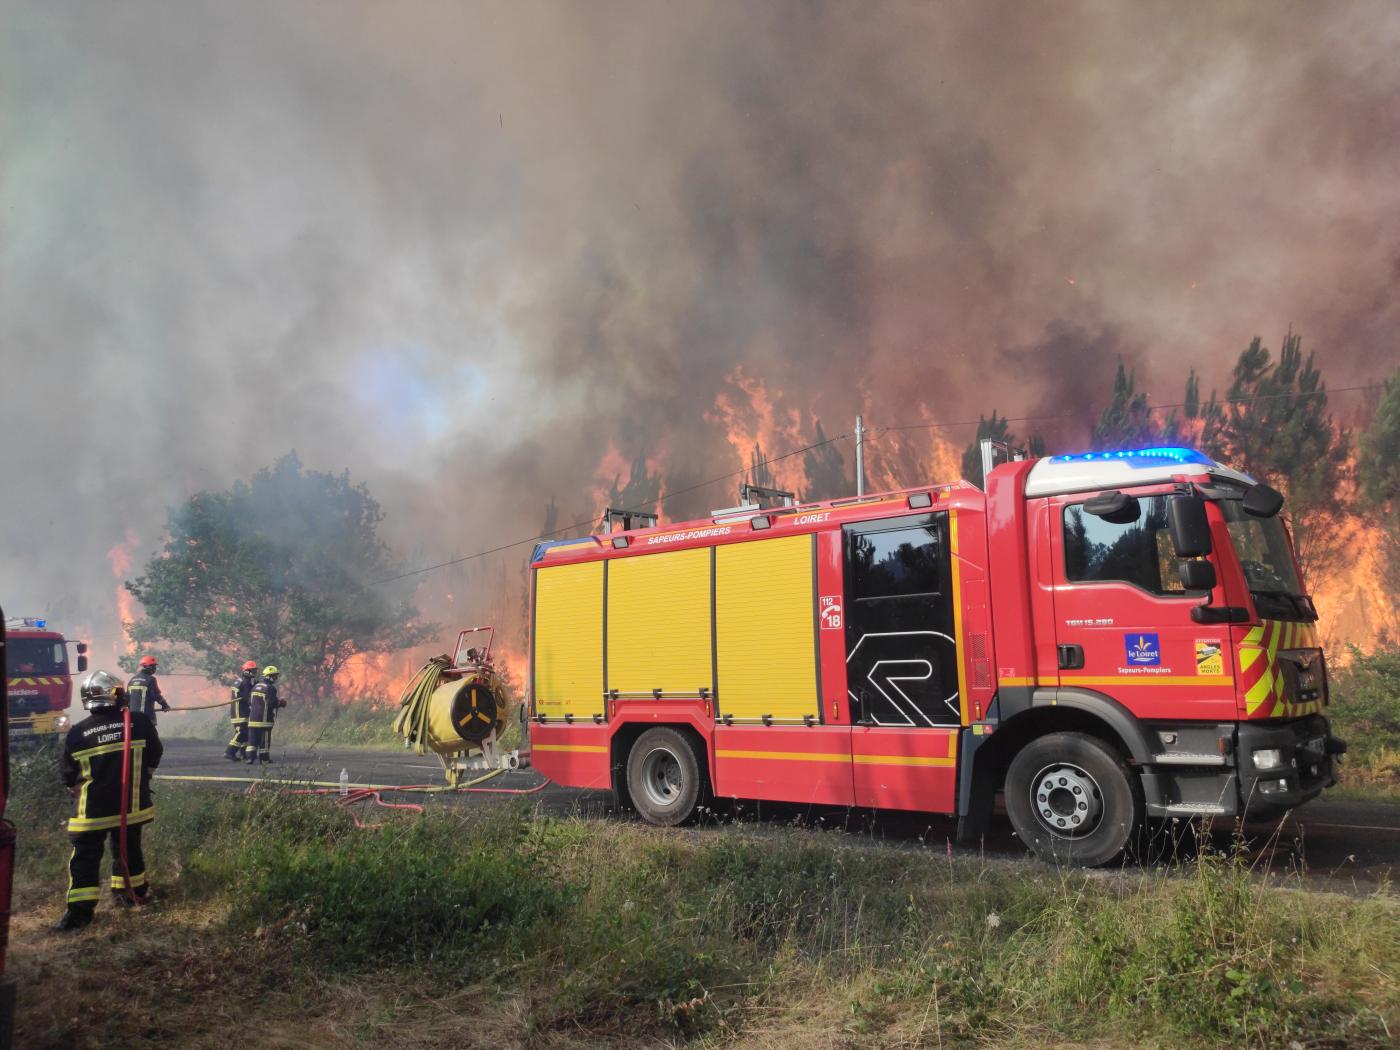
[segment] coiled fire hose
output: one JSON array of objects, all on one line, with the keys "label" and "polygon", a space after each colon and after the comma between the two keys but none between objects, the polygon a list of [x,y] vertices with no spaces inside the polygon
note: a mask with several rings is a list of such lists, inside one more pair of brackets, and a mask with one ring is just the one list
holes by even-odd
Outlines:
[{"label": "coiled fire hose", "polygon": [[440,683],[441,676],[452,664],[452,659],[444,654],[430,659],[411,679],[400,699],[400,710],[394,722],[394,730],[412,744],[417,754],[424,755],[428,750],[428,723],[431,698]]}]

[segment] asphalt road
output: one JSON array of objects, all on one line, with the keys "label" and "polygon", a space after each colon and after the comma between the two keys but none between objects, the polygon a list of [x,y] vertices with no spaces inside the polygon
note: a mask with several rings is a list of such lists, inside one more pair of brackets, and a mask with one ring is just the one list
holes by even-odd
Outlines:
[{"label": "asphalt road", "polygon": [[[1328,801],[1325,797],[1300,808],[1281,823],[1245,828],[1257,871],[1273,879],[1301,874],[1307,883],[1343,892],[1369,892],[1400,869],[1400,804]],[[242,789],[246,780],[164,779],[168,778],[285,778],[335,783],[344,768],[352,784],[443,784],[437,760],[405,751],[320,747],[313,750],[274,747],[275,764],[259,768],[229,762],[218,744],[167,737],[165,756],[158,774],[163,792],[199,783]],[[885,813],[783,804],[746,802],[736,805],[735,816],[740,820],[845,828],[853,836],[896,847],[945,851],[956,830],[952,819],[911,813]],[[610,793],[547,786],[529,796],[544,813],[624,820],[632,817],[614,811]],[[993,858],[1014,859],[1028,856],[1004,816],[998,815],[980,851]],[[542,777],[530,770],[506,772],[490,781],[489,787],[524,789],[539,785]],[[458,805],[495,805],[513,796],[498,794],[459,794],[421,797]],[[1212,836],[1220,847],[1228,846],[1233,833],[1222,829]],[[978,852],[978,848],[954,846],[955,854]]]}]

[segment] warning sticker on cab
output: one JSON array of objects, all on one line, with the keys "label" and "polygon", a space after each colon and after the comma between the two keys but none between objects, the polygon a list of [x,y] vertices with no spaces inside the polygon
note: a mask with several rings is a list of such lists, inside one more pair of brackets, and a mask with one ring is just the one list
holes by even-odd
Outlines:
[{"label": "warning sticker on cab", "polygon": [[842,604],[840,596],[820,596],[820,625],[822,630],[841,630],[844,625]]},{"label": "warning sticker on cab", "polygon": [[1224,674],[1222,646],[1218,640],[1203,640],[1197,639],[1195,643],[1196,671],[1198,675],[1220,676]]}]

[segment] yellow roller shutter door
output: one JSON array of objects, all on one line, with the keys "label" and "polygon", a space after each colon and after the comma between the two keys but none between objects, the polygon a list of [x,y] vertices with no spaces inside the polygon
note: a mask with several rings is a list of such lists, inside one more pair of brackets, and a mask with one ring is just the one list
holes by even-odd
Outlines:
[{"label": "yellow roller shutter door", "polygon": [[609,564],[607,587],[607,688],[634,695],[661,689],[668,696],[696,696],[700,688],[712,689],[711,550],[706,548],[614,559]]},{"label": "yellow roller shutter door", "polygon": [[539,569],[536,574],[534,649],[534,690],[536,711],[554,718],[569,714],[586,718],[603,711],[603,562],[593,562]]},{"label": "yellow roller shutter door", "polygon": [[778,721],[800,721],[804,715],[819,716],[815,636],[813,536],[798,536],[725,545],[716,549],[715,597],[719,711],[737,720],[756,721],[766,714]]}]

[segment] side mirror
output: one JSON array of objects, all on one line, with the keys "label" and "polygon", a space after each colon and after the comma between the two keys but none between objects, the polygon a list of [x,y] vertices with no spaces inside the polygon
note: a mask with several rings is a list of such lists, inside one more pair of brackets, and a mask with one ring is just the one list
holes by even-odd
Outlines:
[{"label": "side mirror", "polygon": [[1190,591],[1211,591],[1217,583],[1217,575],[1212,563],[1205,560],[1189,560],[1179,563],[1178,568],[1179,576],[1185,590]]},{"label": "side mirror", "polygon": [[1244,511],[1252,516],[1262,518],[1270,518],[1278,514],[1282,507],[1284,500],[1283,495],[1268,485],[1260,483],[1248,490],[1245,494],[1242,504]]},{"label": "side mirror", "polygon": [[1117,490],[1103,493],[1085,502],[1083,506],[1085,512],[1114,524],[1129,524],[1138,520],[1140,513],[1139,503],[1136,498]]},{"label": "side mirror", "polygon": [[80,673],[87,671],[88,667],[88,659],[86,655],[79,654],[76,661],[77,671]]},{"label": "side mirror", "polygon": [[1198,496],[1176,495],[1168,500],[1168,526],[1174,548],[1178,555],[1185,558],[1204,557],[1212,552],[1212,541],[1204,501]]},{"label": "side mirror", "polygon": [[86,642],[77,642],[75,647],[76,653],[80,655],[88,653],[88,646]]}]

